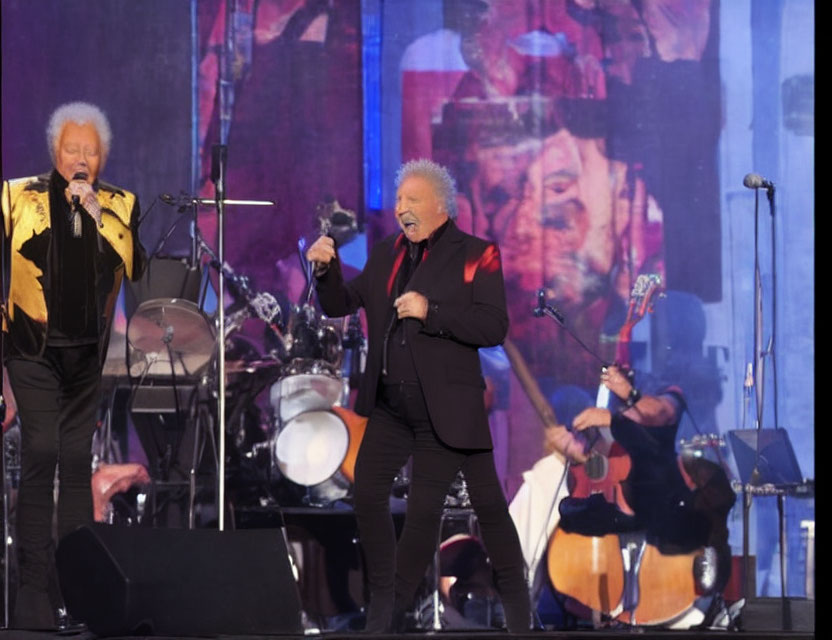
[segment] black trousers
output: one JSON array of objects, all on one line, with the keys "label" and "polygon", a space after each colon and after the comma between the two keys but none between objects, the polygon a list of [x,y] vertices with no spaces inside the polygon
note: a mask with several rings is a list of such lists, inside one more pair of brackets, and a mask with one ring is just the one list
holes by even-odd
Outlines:
[{"label": "black trousers", "polygon": [[[393,620],[409,607],[436,549],[445,497],[458,470],[462,470],[496,579],[509,630],[513,632],[528,630],[530,625],[530,601],[520,543],[499,482],[491,451],[453,449],[441,443],[432,428],[420,386],[416,383],[382,387],[378,405],[370,417],[356,462],[354,491],[355,508],[370,590],[370,601],[366,631],[378,634],[392,630]],[[404,528],[397,544],[389,503],[393,479],[412,454],[413,462]]]},{"label": "black trousers", "polygon": [[53,489],[56,467],[59,475],[59,495],[57,509],[58,538],[93,520],[91,485],[91,446],[96,424],[101,379],[98,344],[59,348],[47,347],[43,356],[38,358],[10,358],[6,364],[21,423],[21,472],[17,508],[17,534],[20,587],[15,617],[19,626],[53,626],[45,616],[52,615],[46,595],[54,547],[52,528],[54,508]]}]

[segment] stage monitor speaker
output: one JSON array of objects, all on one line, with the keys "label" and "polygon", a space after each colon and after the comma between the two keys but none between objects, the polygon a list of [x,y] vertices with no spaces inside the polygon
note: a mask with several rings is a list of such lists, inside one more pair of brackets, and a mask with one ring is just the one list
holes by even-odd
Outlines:
[{"label": "stage monitor speaker", "polygon": [[256,529],[222,532],[215,530],[159,529],[94,524],[80,528],[64,537],[58,545],[56,556],[60,585],[69,614],[87,625],[93,633],[103,636],[132,634],[190,636],[225,634],[265,634],[302,633],[300,598],[291,569],[282,531],[277,529]]}]

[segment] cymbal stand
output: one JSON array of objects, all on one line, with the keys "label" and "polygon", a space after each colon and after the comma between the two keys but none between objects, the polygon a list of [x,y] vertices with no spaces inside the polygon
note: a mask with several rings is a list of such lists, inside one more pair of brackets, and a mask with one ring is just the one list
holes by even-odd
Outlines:
[{"label": "cymbal stand", "polygon": [[[284,337],[279,325],[281,319],[281,311],[279,303],[273,295],[267,292],[256,292],[251,289],[249,277],[237,273],[226,263],[222,263],[217,255],[205,242],[198,229],[194,235],[197,246],[198,256],[208,255],[210,259],[209,264],[218,271],[223,271],[233,297],[242,299],[246,304],[246,308],[267,325],[282,342]],[[232,321],[229,327],[224,327],[225,338],[228,338],[228,334],[234,327]]]},{"label": "cymbal stand", "polygon": [[117,454],[116,450],[113,445],[112,428],[112,408],[117,387],[115,384],[112,389],[102,399],[101,407],[103,418],[94,436],[94,447],[92,465],[95,470],[101,463],[111,464],[120,462],[121,456]]},{"label": "cymbal stand", "polygon": [[[189,473],[189,492],[188,529],[195,529],[195,519],[196,477],[204,454],[206,443],[210,449],[213,459],[214,469],[220,469],[217,447],[213,435],[213,419],[208,408],[209,400],[207,376],[203,376],[197,386],[196,397],[190,408],[190,418],[194,425],[194,438],[192,464]],[[222,512],[223,504],[218,497],[217,504],[218,513]],[[204,431],[205,437],[200,438]]]}]

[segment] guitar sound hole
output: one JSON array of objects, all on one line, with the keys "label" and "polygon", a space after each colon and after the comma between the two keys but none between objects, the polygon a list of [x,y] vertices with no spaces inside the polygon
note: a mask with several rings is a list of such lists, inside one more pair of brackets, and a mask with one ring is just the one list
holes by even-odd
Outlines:
[{"label": "guitar sound hole", "polygon": [[585,463],[585,472],[590,479],[594,481],[599,481],[606,477],[609,465],[607,459],[603,456],[594,453]]}]

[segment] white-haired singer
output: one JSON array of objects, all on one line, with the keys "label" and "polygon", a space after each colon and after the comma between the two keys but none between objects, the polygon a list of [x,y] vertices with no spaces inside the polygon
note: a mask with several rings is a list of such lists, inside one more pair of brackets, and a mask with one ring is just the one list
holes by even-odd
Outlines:
[{"label": "white-haired singer", "polygon": [[59,106],[49,120],[46,137],[54,168],[47,174],[4,182],[2,194],[3,230],[9,268],[9,287],[4,320],[5,360],[21,424],[21,474],[17,508],[19,587],[12,623],[17,628],[47,629],[56,627],[56,602],[50,602],[48,587],[53,550],[53,479],[59,466],[58,537],[92,520],[91,477],[91,446],[99,403],[101,375],[116,300],[123,277],[139,278],[147,259],[138,237],[139,204],[134,194],[97,179],[107,160],[112,135],[106,115],[95,105],[77,102]]},{"label": "white-haired singer", "polygon": [[[521,548],[496,472],[484,400],[485,387],[477,349],[502,343],[508,328],[504,286],[498,246],[464,233],[452,221],[456,214],[456,185],[445,168],[425,158],[405,163],[398,172],[395,217],[402,231],[376,243],[360,276],[344,283],[333,239],[323,236],[310,247],[306,258],[317,263],[317,290],[323,310],[331,316],[345,316],[364,306],[368,324],[369,351],[355,409],[359,415],[370,416],[355,466],[355,509],[371,592],[365,632],[376,633],[397,631],[436,548],[444,499],[457,472],[462,469],[496,578],[509,632],[528,631],[530,624],[530,605]],[[411,455],[414,463],[404,528],[397,544],[388,501],[394,477]]]}]

